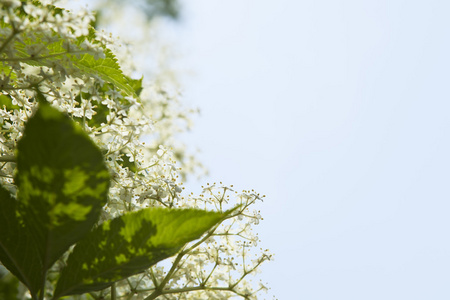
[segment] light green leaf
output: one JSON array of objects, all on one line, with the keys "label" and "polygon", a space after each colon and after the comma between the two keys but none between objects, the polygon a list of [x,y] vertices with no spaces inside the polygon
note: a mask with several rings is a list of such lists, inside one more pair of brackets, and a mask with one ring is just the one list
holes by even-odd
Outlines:
[{"label": "light green leaf", "polygon": [[21,108],[17,105],[14,105],[12,102],[11,96],[7,95],[0,95],[0,108],[5,108],[10,111],[15,109],[19,109]]},{"label": "light green leaf", "polygon": [[226,217],[228,213],[211,212],[193,209],[182,209],[147,208],[136,212],[129,213],[117,218],[105,222],[100,226],[96,228],[84,239],[77,244],[68,259],[67,267],[63,270],[55,291],[55,298],[67,295],[84,293],[109,287],[114,282],[144,271],[159,261],[176,254],[187,242],[197,239],[204,233]]},{"label": "light green leaf", "polygon": [[19,208],[24,220],[32,231],[38,247],[44,270],[48,269],[69,247],[87,234],[98,220],[102,206],[106,203],[109,184],[109,173],[103,161],[103,157],[100,151],[76,123],[47,103],[42,102],[35,114],[26,124],[23,137],[18,143],[16,183],[18,187]]},{"label": "light green leaf", "polygon": [[127,95],[133,96],[137,98],[134,87],[135,83],[131,83],[128,79],[122,72],[116,58],[112,52],[108,48],[104,47],[105,58],[94,59],[93,55],[89,54],[85,54],[80,57],[80,59],[74,56],[71,57],[71,63],[79,69],[82,73],[87,74],[94,74],[100,76],[104,80],[111,83],[116,87],[122,91]]},{"label": "light green leaf", "polygon": [[[95,40],[93,31],[89,35],[81,38],[77,41],[71,41],[62,39],[55,33],[55,41],[49,42],[42,37],[36,36],[35,39],[25,38],[15,42],[16,55],[15,59],[20,59],[21,62],[34,66],[43,66],[53,68],[55,65],[62,66],[66,72],[75,77],[98,76],[106,82],[111,83],[114,87],[123,92],[124,96],[131,96],[138,98],[136,91],[139,91],[136,87],[138,83],[124,75],[118,63],[117,59],[110,49]],[[97,47],[102,49],[104,54],[104,58],[95,58],[93,54],[81,50],[80,45],[85,39],[92,43]],[[26,52],[26,47],[34,44],[45,45],[48,51],[45,55],[40,55],[32,57]],[[70,44],[71,52],[67,51],[68,44]]]}]

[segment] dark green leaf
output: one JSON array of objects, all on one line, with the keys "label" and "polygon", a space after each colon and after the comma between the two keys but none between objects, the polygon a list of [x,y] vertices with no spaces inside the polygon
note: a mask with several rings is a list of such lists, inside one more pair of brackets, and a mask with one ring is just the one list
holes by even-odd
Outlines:
[{"label": "dark green leaf", "polygon": [[131,162],[130,159],[130,157],[126,155],[126,153],[122,150],[121,152],[120,150],[122,160],[121,161],[117,161],[122,167],[126,167],[131,171],[137,173],[137,168],[135,162]]},{"label": "dark green leaf", "polygon": [[109,184],[109,173],[103,161],[103,157],[100,151],[77,124],[48,104],[43,102],[33,117],[27,122],[23,137],[18,143],[16,183],[18,187],[18,197],[23,218],[32,230],[38,244],[44,270],[48,269],[70,246],[86,235],[98,220],[102,206],[106,203]]},{"label": "dark green leaf", "polygon": [[[101,101],[92,101],[93,107],[92,109],[96,112],[93,114],[92,118],[88,120],[84,120],[86,119],[82,117],[73,117],[73,120],[77,121],[80,125],[87,121],[88,125],[93,128],[99,127],[103,124],[107,123],[107,117],[110,113],[110,109],[105,105],[102,104]],[[87,93],[83,93],[83,99],[87,99],[91,98],[91,95]],[[75,98],[78,103],[81,103],[81,97],[80,95]]]},{"label": "dark green leaf", "polygon": [[[4,187],[0,185],[0,260],[7,269],[12,273],[29,288],[32,294],[37,294],[43,277],[42,270],[42,263],[38,254],[38,249],[34,240],[28,229],[18,214],[17,209],[17,202]],[[1,298],[0,299],[11,299],[7,297]],[[2,285],[7,283],[3,282]]]},{"label": "dark green leaf", "polygon": [[136,212],[130,213],[106,222],[96,228],[84,239],[77,244],[68,259],[67,266],[62,272],[61,276],[56,288],[55,295],[59,297],[67,295],[76,294],[107,288],[114,282],[135,274],[142,272],[157,262],[175,254],[188,242],[198,238],[225,217],[227,213],[210,212],[193,209],[180,210],[176,209],[148,208]]},{"label": "dark green leaf", "polygon": [[132,88],[133,88],[136,95],[139,96],[143,88],[142,85],[143,77],[142,77],[139,79],[133,79],[129,77],[127,77],[128,80]]}]

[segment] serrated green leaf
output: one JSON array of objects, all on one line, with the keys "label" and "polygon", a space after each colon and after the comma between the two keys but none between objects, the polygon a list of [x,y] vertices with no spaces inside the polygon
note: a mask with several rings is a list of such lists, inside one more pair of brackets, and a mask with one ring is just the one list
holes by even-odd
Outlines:
[{"label": "serrated green leaf", "polygon": [[18,142],[16,183],[18,187],[19,208],[24,219],[31,229],[38,243],[39,251],[44,270],[48,269],[70,246],[86,235],[98,220],[102,206],[106,203],[110,177],[100,151],[76,123],[44,101],[40,105],[34,116],[26,124],[23,138]]},{"label": "serrated green leaf", "polygon": [[[21,219],[17,211],[17,202],[4,187],[0,185],[0,260],[5,267],[29,288],[32,294],[37,294],[43,277],[42,270],[42,263],[39,256],[36,244],[29,230]],[[6,297],[0,299],[10,299]]]},{"label": "serrated green leaf", "polygon": [[[35,39],[24,38],[20,41],[15,42],[16,58],[22,58],[22,62],[34,66],[44,66],[52,68],[56,65],[63,66],[71,75],[80,77],[97,75],[106,82],[110,83],[116,88],[121,91],[127,96],[139,97],[135,91],[135,86],[139,83],[130,80],[127,76],[124,75],[118,63],[117,59],[110,49],[94,40],[95,30],[91,28],[91,33],[87,36],[81,37],[77,42],[71,41],[72,52],[67,53],[65,43],[70,42],[62,39],[55,34],[56,41],[52,42],[48,42],[42,37],[36,36]],[[103,50],[104,58],[95,58],[91,53],[82,53],[74,54],[74,51],[81,51],[77,48],[84,40],[87,40]],[[34,44],[45,45],[49,53],[44,56],[30,57],[26,50],[26,47]]]},{"label": "serrated green leaf", "polygon": [[209,212],[201,210],[191,209],[182,210],[178,209],[149,208],[130,213],[106,222],[96,228],[84,239],[78,243],[69,257],[66,268],[62,272],[55,291],[55,297],[84,293],[109,287],[114,282],[144,271],[157,262],[175,254],[188,242],[196,239],[223,219],[228,213]]},{"label": "serrated green leaf", "polygon": [[92,55],[88,54],[82,55],[80,59],[72,58],[74,65],[81,70],[84,74],[95,74],[100,76],[104,80],[111,83],[118,88],[126,93],[126,95],[137,97],[137,96],[133,87],[130,83],[128,79],[122,72],[116,58],[113,53],[109,49],[105,47],[104,49],[105,58],[100,58],[96,60]]}]

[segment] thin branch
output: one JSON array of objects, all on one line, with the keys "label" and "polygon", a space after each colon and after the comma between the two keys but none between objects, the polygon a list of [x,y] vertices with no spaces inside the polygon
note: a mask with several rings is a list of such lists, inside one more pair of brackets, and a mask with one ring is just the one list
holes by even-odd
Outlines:
[{"label": "thin branch", "polygon": [[3,155],[5,156],[0,156],[0,162],[15,162],[16,160],[15,156],[11,155]]},{"label": "thin branch", "polygon": [[4,49],[15,36],[17,33],[14,29],[11,34],[5,41],[0,48],[0,53],[3,52]]},{"label": "thin branch", "polygon": [[61,56],[67,54],[84,54],[89,53],[86,51],[68,51],[64,52],[61,52],[52,54],[45,56],[41,56],[33,57],[35,56],[24,57],[20,57],[8,58],[0,59],[0,61],[8,62],[12,62],[19,61],[19,62],[26,61],[36,61],[51,58]]}]

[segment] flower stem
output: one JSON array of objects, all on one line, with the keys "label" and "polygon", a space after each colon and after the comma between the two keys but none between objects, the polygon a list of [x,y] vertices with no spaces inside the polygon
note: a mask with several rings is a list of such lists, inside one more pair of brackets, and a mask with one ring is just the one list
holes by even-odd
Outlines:
[{"label": "flower stem", "polygon": [[116,300],[116,292],[115,283],[113,283],[111,287],[111,300]]}]

